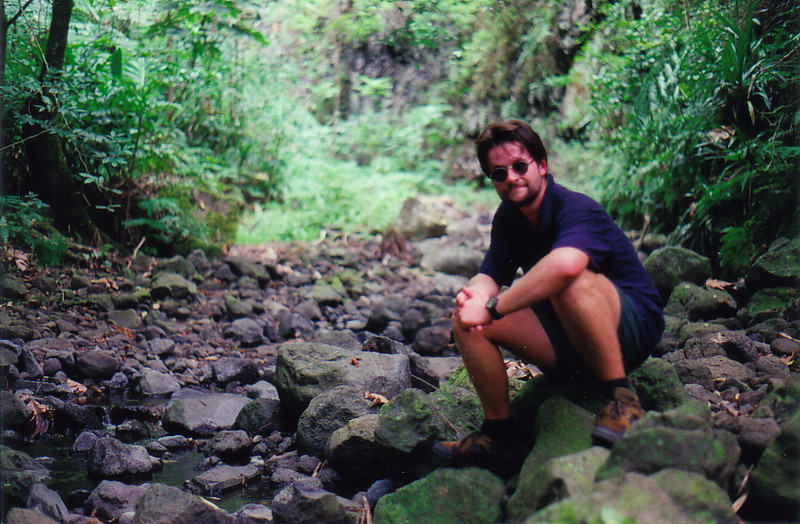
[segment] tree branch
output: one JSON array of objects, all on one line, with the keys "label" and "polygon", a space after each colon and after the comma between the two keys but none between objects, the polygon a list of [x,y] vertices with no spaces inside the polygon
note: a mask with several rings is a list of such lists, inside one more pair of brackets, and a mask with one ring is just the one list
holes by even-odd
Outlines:
[{"label": "tree branch", "polygon": [[5,27],[7,28],[14,24],[23,13],[28,6],[34,1],[32,0],[28,0],[19,10],[12,18],[5,22]]}]

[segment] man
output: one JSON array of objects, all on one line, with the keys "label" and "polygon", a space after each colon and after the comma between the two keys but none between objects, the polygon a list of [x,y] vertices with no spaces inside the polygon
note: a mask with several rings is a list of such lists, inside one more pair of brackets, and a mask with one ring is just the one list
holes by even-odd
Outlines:
[{"label": "man", "polygon": [[[542,372],[568,378],[590,376],[600,381],[609,402],[597,418],[592,437],[611,446],[643,412],[626,374],[647,359],[663,331],[663,316],[660,297],[627,237],[600,205],[588,197],[557,185],[548,170],[546,151],[538,135],[527,124],[515,120],[490,126],[478,137],[476,150],[480,164],[502,201],[493,218],[490,246],[477,275],[457,294],[453,325],[454,338],[481,401],[485,419],[479,431],[459,441],[438,443],[434,449],[441,456],[477,463],[506,455],[502,453],[520,439],[510,415],[506,370],[500,347],[537,366]],[[524,274],[515,280],[519,268]]]}]

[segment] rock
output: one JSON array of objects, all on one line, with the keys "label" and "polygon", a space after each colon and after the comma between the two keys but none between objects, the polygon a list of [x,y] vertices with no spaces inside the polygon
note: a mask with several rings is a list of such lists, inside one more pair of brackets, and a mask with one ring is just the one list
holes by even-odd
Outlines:
[{"label": "rock", "polygon": [[76,359],[75,364],[81,376],[87,377],[96,380],[103,380],[110,379],[120,368],[119,363],[111,353],[98,350],[91,350],[79,354]]},{"label": "rock", "polygon": [[272,507],[275,523],[309,524],[322,522],[341,523],[346,522],[346,511],[339,498],[335,495],[321,488],[318,481],[297,481],[279,491],[273,500]]},{"label": "rock", "polygon": [[567,497],[590,491],[593,487],[595,475],[602,464],[608,457],[609,453],[606,449],[595,446],[581,452],[534,463],[520,477],[517,489],[508,502],[508,522],[522,522],[531,514],[547,505]]},{"label": "rock", "polygon": [[0,276],[0,296],[13,300],[25,298],[27,295],[27,289],[23,281],[15,275],[7,272]]},{"label": "rock", "polygon": [[212,435],[219,430],[232,428],[241,410],[251,400],[244,396],[227,393],[216,393],[200,392],[192,390],[181,390],[173,395],[167,407],[162,422],[164,429],[170,432],[191,436],[207,437]]},{"label": "rock", "polygon": [[771,392],[760,402],[758,408],[751,414],[755,417],[762,416],[772,416],[780,423],[785,421],[795,415],[800,408],[800,375],[796,374],[792,374],[789,378]]},{"label": "rock", "polygon": [[300,452],[322,457],[329,439],[333,432],[345,425],[348,421],[365,414],[369,411],[370,400],[364,398],[364,391],[359,388],[347,385],[337,386],[314,397],[299,418],[296,435],[296,444]]},{"label": "rock", "polygon": [[148,477],[155,471],[161,468],[161,461],[151,456],[143,446],[126,444],[116,439],[105,437],[97,440],[87,455],[87,464],[89,475],[96,478],[109,479]]},{"label": "rock", "polygon": [[139,392],[145,396],[168,396],[180,390],[182,386],[181,382],[174,376],[169,373],[164,373],[150,369],[144,369],[139,384]]},{"label": "rock", "polygon": [[245,505],[238,511],[234,514],[234,520],[233,524],[271,524],[273,521],[273,514],[271,509],[265,505],[252,503]]},{"label": "rock", "polygon": [[247,317],[253,313],[253,306],[249,302],[241,300],[231,295],[226,295],[224,299],[225,303],[225,307],[228,319],[233,320],[245,317]]},{"label": "rock", "polygon": [[233,516],[204,499],[190,494],[176,488],[160,484],[153,484],[146,489],[136,505],[135,516],[131,519],[131,524],[229,524],[233,522]]},{"label": "rock", "polygon": [[591,491],[580,493],[549,505],[528,517],[527,522],[698,522],[706,520],[694,516],[689,508],[685,508],[675,501],[665,489],[661,487],[656,479],[637,473],[628,473],[623,476],[596,483]]},{"label": "rock", "polygon": [[242,430],[223,430],[216,433],[207,444],[207,451],[228,463],[240,463],[249,459],[253,444],[250,438],[246,432]]},{"label": "rock", "polygon": [[279,395],[277,389],[273,384],[265,380],[260,380],[252,384],[247,387],[247,395],[251,398],[258,399],[279,400]]},{"label": "rock", "polygon": [[215,381],[219,384],[223,385],[231,382],[236,381],[242,384],[250,384],[259,380],[259,371],[257,366],[252,360],[243,358],[222,358],[222,359],[212,362],[211,366]]},{"label": "rock", "polygon": [[88,453],[94,445],[98,439],[97,433],[90,431],[83,431],[78,435],[73,443],[72,450],[77,453]]},{"label": "rock", "polygon": [[173,340],[165,338],[155,338],[148,341],[147,344],[148,350],[152,353],[160,357],[170,356],[174,353],[176,346],[175,342]]},{"label": "rock", "polygon": [[278,399],[266,398],[259,398],[245,404],[235,419],[234,427],[244,430],[250,435],[269,434],[275,426],[279,425],[278,418],[280,411],[280,402]]},{"label": "rock", "polygon": [[710,322],[688,322],[680,328],[679,335],[679,341],[678,345],[683,346],[690,340],[694,338],[702,338],[709,334],[725,331],[727,329],[724,325]]},{"label": "rock", "polygon": [[468,278],[476,274],[483,259],[484,252],[480,249],[465,245],[455,239],[443,238],[441,239],[429,239],[418,243],[417,248],[422,254],[420,265],[423,269],[442,272],[446,274],[463,276]]},{"label": "rock", "polygon": [[711,428],[705,420],[695,416],[684,414],[676,409],[662,414],[648,413],[625,433],[622,440],[613,446],[608,460],[598,472],[597,479],[601,480],[632,471],[647,474],[655,473],[663,469],[672,468],[701,473],[726,490],[739,458],[740,450],[735,438],[729,433]]},{"label": "rock", "polygon": [[749,271],[746,278],[748,285],[759,288],[776,286],[795,285],[800,281],[800,266],[798,262],[800,258],[800,236],[792,239],[780,238],[772,243],[767,252],[759,257]]},{"label": "rock", "polygon": [[48,516],[35,510],[16,507],[10,509],[4,520],[5,524],[58,524],[59,521],[54,520]]},{"label": "rock", "polygon": [[10,429],[23,433],[27,432],[28,427],[31,422],[33,417],[33,413],[29,407],[17,396],[7,391],[0,391],[0,419],[3,429]]},{"label": "rock", "polygon": [[689,282],[699,285],[705,282],[711,275],[711,267],[709,259],[685,248],[674,246],[667,246],[654,250],[644,262],[644,266],[664,298],[669,297],[673,289],[681,282]]},{"label": "rock", "polygon": [[729,316],[735,314],[737,306],[736,302],[731,295],[724,291],[711,288],[706,288],[690,283],[684,282],[674,287],[664,310],[665,314],[687,319],[691,321],[706,320]]},{"label": "rock", "polygon": [[32,486],[28,496],[27,504],[27,508],[44,514],[58,522],[65,522],[69,511],[60,496],[54,491],[41,483],[37,483]]},{"label": "rock", "polygon": [[142,318],[136,310],[132,309],[122,309],[109,312],[109,320],[122,327],[130,329],[140,329],[143,325]]},{"label": "rock", "polygon": [[186,257],[187,261],[191,262],[197,273],[204,274],[212,268],[211,264],[206,256],[205,252],[201,249],[195,249]]},{"label": "rock", "polygon": [[309,296],[315,303],[321,306],[333,306],[343,304],[345,297],[330,285],[320,284],[315,284],[311,289]]},{"label": "rock", "polygon": [[366,414],[348,421],[345,425],[333,432],[326,446],[325,455],[329,464],[338,472],[352,481],[362,484],[371,482],[383,476],[390,471],[383,465],[391,462],[390,451],[376,442],[375,433],[379,418],[379,414]]},{"label": "rock", "polygon": [[161,437],[155,441],[162,445],[166,448],[171,451],[180,451],[188,449],[190,447],[191,443],[187,438],[182,435],[171,435],[167,436]]},{"label": "rock", "polygon": [[404,202],[397,220],[397,231],[407,239],[413,241],[417,241],[433,237],[439,237],[444,234],[448,223],[448,209],[452,207],[452,202],[447,198],[435,196],[416,196],[407,198]]},{"label": "rock", "polygon": [[88,406],[76,404],[72,402],[65,402],[49,397],[45,401],[45,403],[54,403],[55,408],[53,418],[57,426],[66,432],[77,432],[89,429],[99,429],[103,427],[102,422],[97,414]]},{"label": "rock", "polygon": [[196,285],[177,273],[165,272],[160,272],[155,277],[151,286],[151,293],[154,298],[158,300],[162,300],[168,297],[176,299],[185,299],[196,295],[198,291]]},{"label": "rock", "polygon": [[251,464],[244,466],[234,466],[223,464],[214,467],[198,475],[187,481],[187,485],[191,491],[201,494],[213,496],[218,496],[231,490],[243,487],[260,479],[262,472],[261,468],[255,465]]},{"label": "rock", "polygon": [[780,432],[780,428],[773,418],[758,418],[738,416],[739,417],[731,417],[730,421],[722,427],[735,435],[742,451],[742,459],[748,463],[756,463],[767,447]]},{"label": "rock", "polygon": [[505,494],[505,489],[502,480],[484,469],[474,468],[463,469],[439,469],[422,479],[411,483],[379,499],[376,505],[374,519],[375,523],[449,522],[498,522],[502,520],[501,502]]},{"label": "rock", "polygon": [[800,409],[784,423],[778,435],[766,449],[752,473],[752,487],[748,506],[760,509],[756,514],[762,519],[773,521],[796,521],[800,512]]},{"label": "rock", "polygon": [[435,325],[423,328],[418,331],[414,339],[413,347],[416,352],[423,355],[440,355],[445,348],[449,345],[452,333],[449,321],[435,324]]},{"label": "rock", "polygon": [[536,440],[533,448],[523,463],[520,473],[520,480],[528,477],[542,464],[552,459],[585,451],[592,446],[591,432],[594,426],[595,416],[587,410],[560,396],[553,396],[544,401],[539,411],[533,428],[536,435]]},{"label": "rock", "polygon": [[50,478],[48,469],[24,452],[15,450],[4,445],[0,444],[0,476],[2,480],[3,491],[6,496],[21,503],[27,501],[30,490],[33,485],[44,482]]},{"label": "rock", "polygon": [[433,391],[445,383],[463,363],[461,357],[428,357],[415,354],[411,354],[411,374],[412,386],[427,392]]},{"label": "rock", "polygon": [[271,280],[271,276],[267,268],[261,263],[242,256],[227,256],[224,260],[236,275],[245,275],[258,281],[260,285],[264,285]]},{"label": "rock", "polygon": [[275,384],[281,396],[282,406],[290,416],[298,417],[315,396],[338,385],[349,384],[362,390],[380,394],[390,398],[410,387],[410,366],[408,357],[401,355],[386,355],[369,352],[357,352],[322,344],[293,342],[280,346],[276,365]]},{"label": "rock", "polygon": [[700,358],[695,360],[685,360],[676,362],[674,366],[683,384],[699,384],[710,390],[714,390],[714,381],[718,379],[734,378],[748,384],[752,384],[756,377],[754,371],[742,364],[722,356]]},{"label": "rock", "polygon": [[[156,269],[160,271],[177,274],[187,279],[197,274],[198,270],[194,263],[180,255],[176,255],[168,259],[159,261],[156,266]],[[202,261],[196,254],[193,259]]]},{"label": "rock", "polygon": [[264,343],[264,328],[256,320],[249,318],[240,318],[233,321],[223,334],[227,338],[229,338],[236,342],[240,343],[243,347],[252,347],[260,345]]},{"label": "rock", "polygon": [[783,288],[771,288],[759,290],[751,297],[746,306],[737,312],[737,316],[746,327],[773,318],[780,317],[784,312],[791,308],[798,295],[797,288],[785,287]]},{"label": "rock", "polygon": [[87,499],[86,504],[87,511],[92,514],[105,521],[111,521],[118,520],[121,515],[126,512],[133,511],[138,501],[145,491],[147,485],[139,486],[128,485],[118,481],[106,480],[102,480],[91,493]]},{"label": "rock", "polygon": [[631,381],[644,409],[651,410],[663,411],[676,407],[689,399],[678,374],[673,365],[664,359],[656,358],[649,358],[640,367],[630,374]]}]

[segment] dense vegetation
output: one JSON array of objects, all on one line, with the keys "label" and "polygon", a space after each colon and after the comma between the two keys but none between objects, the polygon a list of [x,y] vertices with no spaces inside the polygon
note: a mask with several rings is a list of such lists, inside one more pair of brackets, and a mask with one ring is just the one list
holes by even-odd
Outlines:
[{"label": "dense vegetation", "polygon": [[[0,66],[3,104],[2,163],[4,178],[1,241],[33,248],[42,261],[56,261],[67,245],[62,233],[98,245],[121,244],[163,254],[200,247],[214,251],[227,243],[314,238],[324,229],[374,232],[390,226],[404,198],[415,193],[452,195],[462,206],[491,201],[471,156],[470,140],[488,121],[517,117],[534,123],[548,141],[558,175],[603,201],[626,227],[671,233],[674,240],[707,253],[724,272],[735,273],[779,235],[795,234],[798,160],[800,8],[795,0],[737,0],[720,5],[710,0],[611,2],[536,0],[417,0],[401,2],[374,0],[327,0],[248,2],[241,0],[176,0],[14,0],[3,3]],[[61,233],[45,228],[52,217]]]}]

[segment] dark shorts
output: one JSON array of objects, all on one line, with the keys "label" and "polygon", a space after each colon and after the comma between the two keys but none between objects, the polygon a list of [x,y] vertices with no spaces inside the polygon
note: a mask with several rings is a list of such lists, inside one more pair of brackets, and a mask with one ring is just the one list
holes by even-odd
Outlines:
[{"label": "dark shorts", "polygon": [[[533,309],[548,336],[557,356],[556,366],[558,374],[565,378],[582,377],[590,377],[591,373],[586,363],[569,340],[567,335],[549,300],[535,305]],[[618,331],[626,372],[630,372],[641,364],[651,353],[652,347],[643,340],[640,327],[638,310],[632,301],[625,292],[617,288],[621,303],[621,316]]]}]

